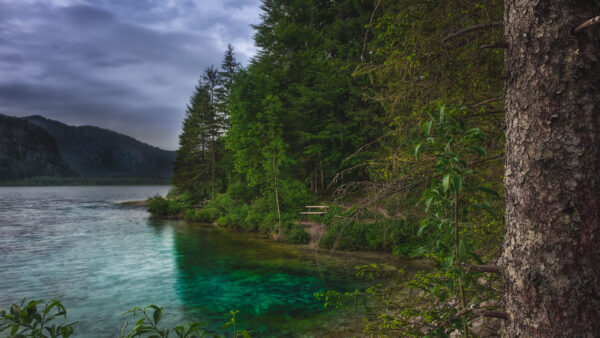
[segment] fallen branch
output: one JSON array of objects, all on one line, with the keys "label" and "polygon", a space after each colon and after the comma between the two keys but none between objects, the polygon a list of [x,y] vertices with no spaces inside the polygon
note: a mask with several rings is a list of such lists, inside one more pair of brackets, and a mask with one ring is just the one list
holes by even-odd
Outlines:
[{"label": "fallen branch", "polygon": [[496,22],[476,25],[462,29],[450,34],[445,38],[444,38],[442,42],[445,43],[452,39],[465,34],[476,31],[485,30],[497,27],[502,27],[503,24],[500,20]]},{"label": "fallen branch", "polygon": [[596,24],[599,24],[600,22],[600,16],[598,16],[596,17],[586,21],[574,29],[574,33],[578,33]]}]

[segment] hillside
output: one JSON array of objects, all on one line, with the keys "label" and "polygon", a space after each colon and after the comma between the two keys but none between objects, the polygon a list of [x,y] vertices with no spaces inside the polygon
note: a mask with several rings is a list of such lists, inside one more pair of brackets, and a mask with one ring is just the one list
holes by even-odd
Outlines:
[{"label": "hillside", "polygon": [[176,152],[163,150],[138,141],[131,137],[109,130],[91,126],[72,126],[37,115],[23,118],[17,118],[0,115],[0,146],[0,158],[3,164],[0,173],[0,180],[17,180],[37,176],[45,176],[56,177],[73,176],[94,178],[105,177],[147,177],[170,178]]},{"label": "hillside", "polygon": [[44,176],[63,177],[77,175],[61,157],[54,139],[49,135],[43,129],[29,123],[22,119],[0,115],[0,180],[19,180],[34,176]]}]

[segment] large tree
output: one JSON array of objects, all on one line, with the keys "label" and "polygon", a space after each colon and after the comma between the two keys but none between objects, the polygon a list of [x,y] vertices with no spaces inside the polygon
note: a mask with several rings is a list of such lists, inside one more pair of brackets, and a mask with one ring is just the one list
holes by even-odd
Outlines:
[{"label": "large tree", "polygon": [[199,82],[196,86],[186,110],[182,131],[179,137],[179,147],[177,151],[177,157],[175,162],[172,183],[182,191],[187,191],[196,193],[206,197],[207,193],[207,180],[209,172],[208,152],[209,148],[208,122],[211,109],[209,90],[204,83]]},{"label": "large tree", "polygon": [[501,261],[505,286],[505,311],[509,315],[504,327],[504,336],[585,337],[600,336],[600,25],[575,28],[600,14],[600,1],[505,1],[505,39],[508,46],[505,55],[506,87],[505,91],[506,119],[506,168],[505,175],[506,213],[506,235]]}]

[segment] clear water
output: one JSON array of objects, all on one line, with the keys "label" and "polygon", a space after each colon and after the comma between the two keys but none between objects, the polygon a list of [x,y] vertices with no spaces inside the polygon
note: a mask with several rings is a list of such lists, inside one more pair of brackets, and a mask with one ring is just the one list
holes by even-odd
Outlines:
[{"label": "clear water", "polygon": [[229,310],[240,309],[239,326],[251,330],[253,336],[320,336],[344,319],[344,314],[335,310],[325,310],[313,296],[314,292],[328,289],[351,290],[362,285],[354,276],[354,266],[367,263],[368,259],[341,254],[333,256],[317,254],[307,247],[274,243],[260,239],[251,234],[220,229],[206,225],[151,219],[144,208],[119,205],[120,201],[144,199],[155,194],[166,194],[169,187],[4,187],[0,188],[0,307],[5,308],[25,297],[32,299],[60,298],[69,310],[69,319],[81,321],[75,328],[76,337],[117,337],[125,318],[120,314],[131,307],[153,304],[165,307],[165,325],[183,323],[192,320],[208,322],[206,329],[219,332]]}]

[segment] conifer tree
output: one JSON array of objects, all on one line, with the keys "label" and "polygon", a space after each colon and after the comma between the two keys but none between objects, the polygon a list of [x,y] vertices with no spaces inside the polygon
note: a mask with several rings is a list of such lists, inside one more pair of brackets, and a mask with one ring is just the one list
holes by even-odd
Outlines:
[{"label": "conifer tree", "polygon": [[208,130],[207,117],[210,111],[210,96],[207,86],[200,81],[196,86],[193,94],[187,107],[183,124],[183,130],[179,137],[179,147],[176,160],[174,164],[174,173],[172,181],[174,185],[182,191],[187,191],[206,196],[206,179],[208,172]]}]

